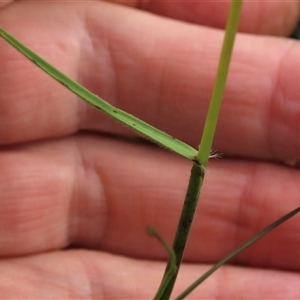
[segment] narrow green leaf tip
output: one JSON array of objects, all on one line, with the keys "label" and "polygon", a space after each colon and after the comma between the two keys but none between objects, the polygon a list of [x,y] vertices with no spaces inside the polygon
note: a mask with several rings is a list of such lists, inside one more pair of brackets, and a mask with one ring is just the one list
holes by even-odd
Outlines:
[{"label": "narrow green leaf tip", "polygon": [[165,275],[165,279],[160,286],[156,294],[153,299],[154,300],[160,300],[168,284],[172,278],[175,273],[177,272],[176,259],[176,255],[174,250],[160,235],[155,227],[147,227],[147,234],[152,237],[156,238],[163,247],[165,248],[169,255],[168,269]]}]

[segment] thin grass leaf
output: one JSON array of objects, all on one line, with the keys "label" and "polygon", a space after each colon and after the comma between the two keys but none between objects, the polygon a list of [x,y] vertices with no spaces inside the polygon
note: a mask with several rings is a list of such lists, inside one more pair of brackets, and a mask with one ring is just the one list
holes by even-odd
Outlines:
[{"label": "thin grass leaf", "polygon": [[176,266],[176,255],[174,250],[159,234],[156,228],[152,227],[148,227],[147,230],[147,234],[152,237],[156,238],[163,247],[165,248],[169,255],[169,264],[170,264],[167,272],[165,276],[167,278],[166,279],[163,285],[161,285],[153,299],[154,300],[159,300],[164,292],[167,285],[172,278],[172,277],[176,272],[177,267]]},{"label": "thin grass leaf", "polygon": [[300,212],[300,207],[299,207],[294,210],[283,216],[265,228],[246,242],[237,248],[233,251],[227,256],[216,264],[210,269],[191,285],[182,293],[174,300],[181,300],[188,295],[199,285],[218,269],[232,258],[261,238],[289,219],[295,215]]},{"label": "thin grass leaf", "polygon": [[21,53],[54,79],[63,85],[75,94],[90,104],[96,107],[116,120],[129,127],[143,136],[160,145],[190,160],[195,160],[198,152],[197,150],[185,143],[171,136],[134,116],[124,111],[113,106],[68,77],[24,45],[3,29],[0,27],[0,36]]}]

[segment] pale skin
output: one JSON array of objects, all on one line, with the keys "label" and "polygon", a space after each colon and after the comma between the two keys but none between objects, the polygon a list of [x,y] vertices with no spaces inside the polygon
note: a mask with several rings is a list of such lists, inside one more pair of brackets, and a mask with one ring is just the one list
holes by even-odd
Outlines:
[{"label": "pale skin", "polygon": [[[154,296],[165,266],[166,252],[157,242],[146,235],[146,225],[155,225],[167,242],[172,240],[187,184],[191,162],[147,143],[125,139],[133,134],[77,98],[44,74],[2,40],[0,40],[0,144],[0,195],[0,293],[2,298],[104,299],[149,299]],[[131,8],[104,2],[44,2],[9,1],[0,3],[0,25],[63,71],[112,104],[132,113],[195,147],[199,141],[215,73],[223,32],[212,28],[224,26],[226,3],[191,2],[187,3],[149,2],[150,14],[134,8],[136,1],[126,2]],[[173,295],[178,294],[215,262],[274,220],[300,205],[300,170],[281,164],[277,161],[300,161],[300,43],[286,39],[298,19],[299,1],[268,2],[245,2],[239,31],[251,33],[238,35],[214,147],[234,159],[224,158],[210,161],[185,260]],[[190,298],[300,298],[299,284],[300,278],[300,218],[296,216],[221,269],[192,294]]]}]

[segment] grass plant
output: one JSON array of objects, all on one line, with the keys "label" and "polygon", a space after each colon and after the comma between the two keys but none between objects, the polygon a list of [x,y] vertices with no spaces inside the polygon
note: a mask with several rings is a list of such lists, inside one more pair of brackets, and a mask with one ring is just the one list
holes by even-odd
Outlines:
[{"label": "grass plant", "polygon": [[[78,96],[90,104],[96,107],[113,118],[141,134],[147,138],[178,154],[191,161],[192,165],[190,179],[172,247],[168,245],[158,233],[156,229],[152,228],[148,228],[148,234],[157,238],[161,244],[169,254],[169,260],[163,278],[154,299],[159,300],[170,299],[183,256],[196,209],[208,162],[211,152],[212,144],[220,110],[232,53],[233,49],[234,41],[238,26],[240,12],[242,5],[242,0],[236,1],[231,1],[231,6],[225,33],[224,43],[222,49],[214,87],[201,140],[197,149],[196,149],[126,112],[115,107],[92,93],[65,75],[28,48],[7,32],[0,27],[0,36],[4,39],[29,59],[41,69]],[[184,291],[175,299],[183,299],[215,271],[237,254],[300,211],[300,207],[296,209],[274,222],[245,243],[239,247],[215,265]]]}]

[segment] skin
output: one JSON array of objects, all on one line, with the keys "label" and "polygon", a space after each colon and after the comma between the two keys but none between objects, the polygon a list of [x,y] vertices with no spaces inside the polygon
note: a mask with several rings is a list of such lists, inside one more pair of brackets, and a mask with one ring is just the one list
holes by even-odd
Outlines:
[{"label": "skin", "polygon": [[[137,139],[135,135],[75,97],[44,74],[0,39],[0,144],[0,202],[0,290],[2,299],[53,299],[149,299],[154,296],[162,276],[167,255],[163,247],[144,233],[147,225],[155,225],[167,241],[171,242],[181,208],[191,165],[189,161]],[[194,146],[199,141],[213,82],[223,34],[224,15],[229,3],[221,2],[177,3],[153,1],[143,5],[135,1],[125,3],[128,7],[116,3],[96,2],[7,1],[0,4],[0,25],[67,74],[108,101]],[[211,265],[268,224],[300,204],[300,170],[280,163],[300,161],[300,87],[300,43],[286,38],[298,20],[299,1],[245,2],[240,27],[214,147],[226,157],[209,163],[199,207],[174,295],[178,294]],[[296,216],[281,227],[234,259],[231,264],[218,271],[189,297],[194,298],[222,299],[243,298],[299,299],[300,261],[300,216]],[[250,16],[258,22],[249,22]]]}]

